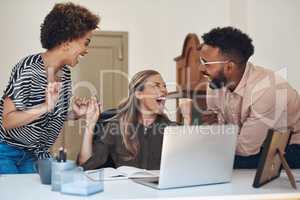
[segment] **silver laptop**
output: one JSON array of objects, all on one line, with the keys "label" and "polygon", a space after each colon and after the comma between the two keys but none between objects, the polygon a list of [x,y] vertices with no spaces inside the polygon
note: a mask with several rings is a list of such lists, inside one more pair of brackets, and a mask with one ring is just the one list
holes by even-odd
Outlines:
[{"label": "silver laptop", "polygon": [[226,183],[231,181],[235,151],[238,129],[236,125],[206,125],[202,126],[170,126],[165,128],[163,143],[159,178],[154,178],[134,179],[135,182],[158,189],[163,189],[212,184]]}]

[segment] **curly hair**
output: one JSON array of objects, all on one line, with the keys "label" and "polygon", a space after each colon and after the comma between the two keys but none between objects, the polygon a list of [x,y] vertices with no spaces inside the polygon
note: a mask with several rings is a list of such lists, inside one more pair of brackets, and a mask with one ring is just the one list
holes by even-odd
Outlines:
[{"label": "curly hair", "polygon": [[231,27],[222,27],[224,28],[217,27],[206,33],[202,35],[202,39],[204,40],[204,44],[219,48],[222,54],[223,54],[230,57],[236,62],[240,64],[246,64],[250,56],[253,55],[254,51],[254,47],[252,43],[252,40],[247,34],[243,33],[238,29]]},{"label": "curly hair", "polygon": [[42,47],[49,50],[59,45],[64,42],[69,41],[83,37],[86,33],[93,30],[97,28],[100,18],[96,15],[92,13],[86,8],[69,2],[70,3],[57,3],[46,17],[41,25],[41,33],[40,38]]}]

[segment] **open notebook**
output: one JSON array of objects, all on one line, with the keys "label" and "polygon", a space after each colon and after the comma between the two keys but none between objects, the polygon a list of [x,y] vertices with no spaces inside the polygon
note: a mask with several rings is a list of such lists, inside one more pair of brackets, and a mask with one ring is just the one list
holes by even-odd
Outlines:
[{"label": "open notebook", "polygon": [[[147,178],[150,177],[158,177],[159,175],[159,170],[148,170],[134,167],[128,166],[121,166],[117,168],[103,168],[104,170],[104,175],[103,179],[106,180],[110,180],[129,179]],[[99,179],[99,172],[103,169],[99,169],[95,170],[91,170],[85,171],[86,175],[93,179]]]}]

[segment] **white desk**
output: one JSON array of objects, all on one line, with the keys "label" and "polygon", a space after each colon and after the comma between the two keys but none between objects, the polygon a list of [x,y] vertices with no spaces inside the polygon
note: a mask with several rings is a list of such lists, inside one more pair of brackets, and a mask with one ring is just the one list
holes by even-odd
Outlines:
[{"label": "white desk", "polygon": [[258,189],[252,188],[252,184],[255,171],[251,170],[235,170],[234,172],[233,179],[231,183],[206,186],[202,186],[165,190],[160,191],[135,183],[130,180],[105,181],[104,192],[98,193],[88,197],[73,196],[60,194],[59,192],[52,192],[50,186],[40,184],[39,176],[37,174],[21,175],[4,175],[0,176],[0,200],[66,200],[87,199],[91,200],[95,199],[99,200],[108,199],[126,199],[159,198],[177,198],[181,199],[185,197],[189,199],[203,199],[207,200],[212,199],[269,199],[295,199],[300,198],[300,184],[298,184],[299,189],[297,190],[292,189],[286,177],[282,177]]}]

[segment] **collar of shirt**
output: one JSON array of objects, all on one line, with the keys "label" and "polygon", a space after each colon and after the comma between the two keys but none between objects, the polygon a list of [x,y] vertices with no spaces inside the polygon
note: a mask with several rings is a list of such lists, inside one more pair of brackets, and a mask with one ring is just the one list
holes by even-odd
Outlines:
[{"label": "collar of shirt", "polygon": [[253,67],[253,64],[249,62],[247,64],[241,80],[240,81],[238,85],[233,92],[234,93],[238,94],[239,96],[243,96],[247,81],[250,75],[250,72]]}]

